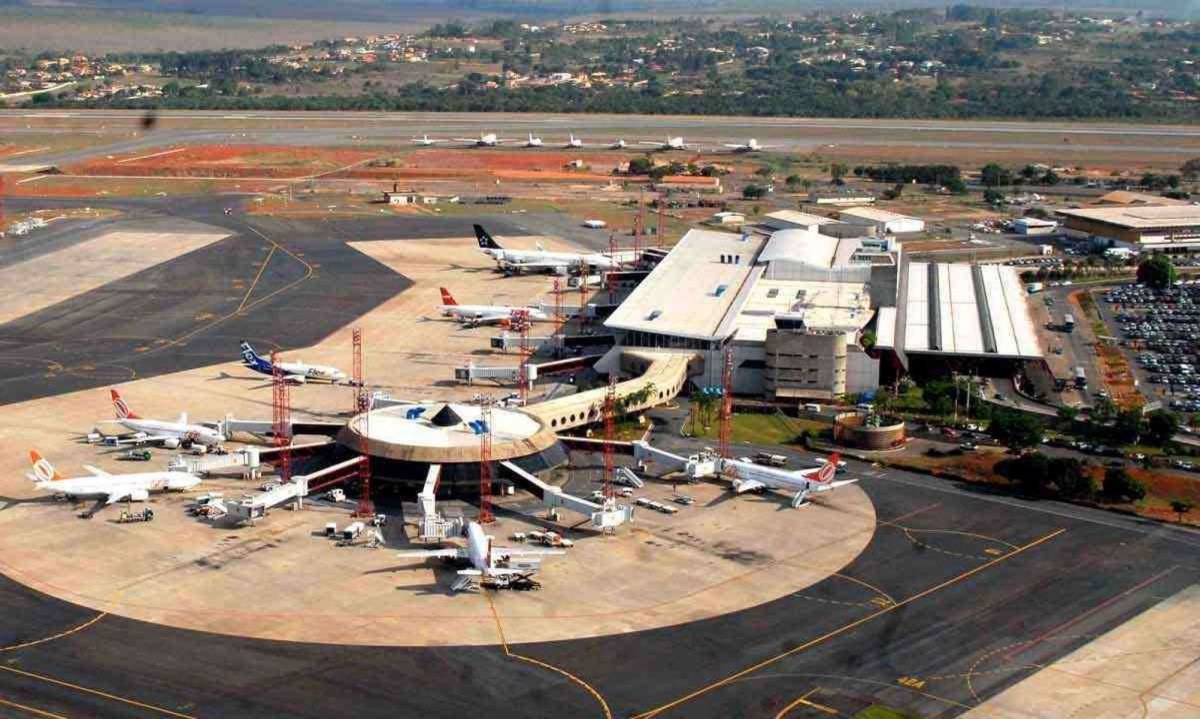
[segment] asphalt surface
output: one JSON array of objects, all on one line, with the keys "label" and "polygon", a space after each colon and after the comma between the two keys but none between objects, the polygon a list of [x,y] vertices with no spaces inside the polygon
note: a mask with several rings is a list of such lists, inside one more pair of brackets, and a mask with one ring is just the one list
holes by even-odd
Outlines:
[{"label": "asphalt surface", "polygon": [[[586,640],[510,646],[413,648],[331,646],[230,638],[138,622],[63,603],[0,576],[0,714],[126,717],[181,716],[463,716],[634,716],[650,712],[666,717],[773,717],[800,696],[847,716],[872,703],[885,703],[932,717],[954,716],[1200,578],[1200,534],[1175,527],[1054,502],[1032,502],[916,474],[850,461],[847,476],[857,477],[875,506],[880,525],[865,552],[837,575],[797,593],[738,613],[662,629]],[[133,286],[116,283],[0,328],[3,356],[38,357],[54,351],[65,369],[89,364],[97,370],[51,372],[0,364],[0,404],[102,384],[120,367],[142,376],[229,360],[242,337],[270,346],[300,347],[404,289],[406,280],[344,245],[349,240],[466,234],[471,219],[400,219],[317,222],[224,216],[218,200],[128,203],[126,221],[151,221],[164,214],[231,228],[237,236],[143,272]],[[243,276],[269,252],[274,241],[315,268],[310,277],[299,260],[270,264],[241,314],[233,312],[247,297],[223,289],[226,279]],[[685,454],[705,443],[677,437],[682,411],[655,412],[664,429],[653,436],[655,445]],[[820,500],[794,511],[785,495],[727,497],[718,501],[775,503],[804,532],[806,513],[837,511]],[[127,339],[173,338],[155,352],[133,352]],[[207,327],[194,317],[202,309],[228,318]],[[521,228],[487,217],[497,234],[520,234]],[[800,704],[788,716],[829,716],[826,711]],[[787,452],[799,468],[812,458]],[[246,606],[254,607],[254,587],[246,587]],[[652,561],[629,571],[654,572]]]},{"label": "asphalt surface", "polygon": [[[223,214],[228,200],[215,199],[152,202],[87,200],[87,204],[121,207],[129,213],[115,220],[88,223],[85,228],[58,228],[41,249],[36,240],[9,250],[0,246],[0,266],[85,240],[111,229],[161,228],[182,219],[226,229],[233,234],[226,239],[0,326],[0,405],[224,362],[238,357],[238,341],[248,339],[260,352],[309,346],[407,288],[410,281],[347,245],[350,241],[470,235],[473,219],[387,218],[360,220],[293,220]],[[9,203],[13,209],[65,204],[59,200],[18,199]],[[482,218],[499,233],[523,234],[502,218]],[[259,263],[270,255],[270,261],[255,283]]]}]

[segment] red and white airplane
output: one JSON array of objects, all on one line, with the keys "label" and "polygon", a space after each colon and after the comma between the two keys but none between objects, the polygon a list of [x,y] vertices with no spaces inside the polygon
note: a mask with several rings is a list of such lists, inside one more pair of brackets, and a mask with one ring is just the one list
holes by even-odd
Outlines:
[{"label": "red and white airplane", "polygon": [[489,324],[498,324],[503,325],[509,322],[517,311],[526,312],[530,321],[548,321],[550,317],[542,310],[535,307],[519,307],[503,305],[462,305],[457,302],[448,289],[440,288],[443,304],[439,305],[439,309],[444,316],[452,317],[461,323],[470,327]]},{"label": "red and white airplane", "polygon": [[859,481],[855,479],[834,481],[834,477],[839,467],[839,455],[835,452],[821,466],[797,471],[789,471],[772,468],[742,460],[723,460],[721,473],[732,478],[731,489],[736,495],[751,492],[762,493],[770,489],[795,492],[791,503],[794,508],[807,504],[810,493],[829,491]]},{"label": "red and white airplane", "polygon": [[131,411],[127,403],[115,389],[110,389],[110,394],[115,414],[115,420],[109,420],[105,423],[114,422],[129,432],[105,438],[105,444],[112,446],[152,444],[158,444],[168,449],[173,449],[192,444],[202,444],[210,448],[218,447],[224,438],[218,428],[214,425],[189,423],[187,413],[182,413],[176,421],[170,421],[145,419]]}]

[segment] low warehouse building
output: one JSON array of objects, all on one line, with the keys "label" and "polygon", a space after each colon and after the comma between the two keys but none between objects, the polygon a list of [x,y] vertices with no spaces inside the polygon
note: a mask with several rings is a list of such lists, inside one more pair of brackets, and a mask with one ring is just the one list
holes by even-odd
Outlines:
[{"label": "low warehouse building", "polygon": [[1091,239],[1135,249],[1166,251],[1186,251],[1200,249],[1200,206],[1163,204],[1096,207],[1058,210],[1057,214],[1062,217],[1067,235],[1081,239]]},{"label": "low warehouse building", "polygon": [[912,233],[924,231],[925,225],[924,220],[873,207],[853,207],[840,211],[839,216],[842,222],[858,225],[872,226],[879,235]]}]

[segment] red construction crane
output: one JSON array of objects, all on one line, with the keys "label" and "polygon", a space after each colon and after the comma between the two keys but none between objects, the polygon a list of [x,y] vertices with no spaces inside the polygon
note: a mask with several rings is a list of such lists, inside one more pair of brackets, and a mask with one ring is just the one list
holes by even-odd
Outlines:
[{"label": "red construction crane", "polygon": [[722,389],[721,406],[719,418],[719,449],[721,460],[728,460],[730,456],[730,451],[732,424],[733,390],[733,347],[728,347],[725,351],[722,378]]},{"label": "red construction crane", "polygon": [[[615,287],[613,283],[613,274],[612,270],[603,272],[603,280],[608,292],[610,304],[615,303],[616,299]],[[609,257],[614,259],[618,257],[618,248],[615,233],[610,233],[610,244]]]},{"label": "red construction crane", "polygon": [[492,418],[491,401],[488,397],[481,400],[480,419],[480,507],[478,519],[479,524],[486,524],[494,522],[495,518],[491,506],[492,482]]},{"label": "red construction crane", "polygon": [[616,388],[617,380],[615,375],[610,375],[603,406],[603,416],[605,439],[603,448],[604,468],[604,475],[602,479],[602,493],[605,499],[611,499],[614,495],[612,482],[614,471],[614,453],[616,401]]},{"label": "red construction crane", "polygon": [[634,252],[635,260],[640,258],[641,254],[642,238],[645,228],[644,197],[644,188],[639,188],[638,211],[636,221],[634,240]]},{"label": "red construction crane", "polygon": [[552,347],[555,358],[561,357],[565,344],[563,337],[564,335],[565,319],[563,315],[562,297],[563,289],[561,282],[558,278],[554,278],[553,283],[554,307],[554,314],[553,318],[554,328],[552,339]]},{"label": "red construction crane", "polygon": [[581,327],[587,322],[586,310],[588,295],[588,282],[590,275],[590,268],[584,260],[580,265],[579,302],[579,309],[577,315],[578,321]]},{"label": "red construction crane", "polygon": [[4,206],[4,199],[6,191],[5,182],[5,176],[0,173],[0,234],[5,234],[6,228]]},{"label": "red construction crane", "polygon": [[529,363],[534,353],[529,338],[529,334],[532,323],[528,309],[516,309],[511,314],[509,325],[510,329],[517,331],[519,338],[518,352],[519,358],[518,376],[519,386],[519,396],[523,407],[526,403],[531,383],[529,377]]},{"label": "red construction crane", "polygon": [[661,249],[664,243],[664,219],[665,195],[660,194],[658,200],[658,214],[656,231],[657,239],[657,247]]},{"label": "red construction crane", "polygon": [[291,477],[291,453],[290,449],[292,434],[290,407],[290,388],[281,366],[277,351],[272,351],[270,360],[272,365],[273,424],[272,439],[274,446],[278,448],[276,465],[280,481],[287,483]]},{"label": "red construction crane", "polygon": [[370,398],[364,378],[364,366],[361,328],[354,328],[352,332],[353,358],[352,365],[353,413],[358,416],[358,449],[360,456],[360,463],[358,467],[358,474],[360,493],[355,515],[362,517],[371,517],[375,515],[370,486],[371,470],[368,448]]}]

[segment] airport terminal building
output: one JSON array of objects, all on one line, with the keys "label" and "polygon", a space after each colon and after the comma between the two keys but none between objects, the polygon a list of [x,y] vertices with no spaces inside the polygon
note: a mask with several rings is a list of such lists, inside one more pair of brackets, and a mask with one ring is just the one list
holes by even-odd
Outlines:
[{"label": "airport terminal building", "polygon": [[1014,269],[1006,266],[909,262],[900,243],[891,237],[831,237],[814,228],[773,230],[733,233],[691,229],[605,322],[621,348],[647,348],[698,355],[703,361],[701,373],[692,380],[703,387],[721,385],[725,349],[733,349],[734,393],[783,402],[818,401],[872,390],[903,372],[944,372],[956,362],[1009,364],[1043,357],[1022,283]]}]

